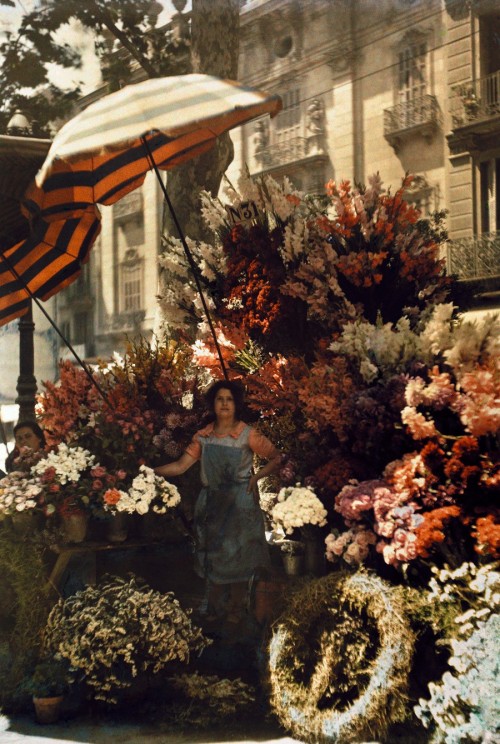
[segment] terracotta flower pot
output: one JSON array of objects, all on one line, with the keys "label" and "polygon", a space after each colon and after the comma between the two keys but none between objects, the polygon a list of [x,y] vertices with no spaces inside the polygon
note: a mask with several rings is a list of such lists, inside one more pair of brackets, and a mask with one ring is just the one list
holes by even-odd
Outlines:
[{"label": "terracotta flower pot", "polygon": [[33,700],[37,721],[42,724],[49,724],[57,722],[59,720],[61,705],[64,699],[62,695],[61,696],[47,697],[33,697]]}]

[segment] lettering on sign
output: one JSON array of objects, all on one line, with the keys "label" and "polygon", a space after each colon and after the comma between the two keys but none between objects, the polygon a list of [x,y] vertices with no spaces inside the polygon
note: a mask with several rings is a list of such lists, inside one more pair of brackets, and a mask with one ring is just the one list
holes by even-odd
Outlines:
[{"label": "lettering on sign", "polygon": [[258,218],[258,212],[257,205],[252,201],[241,202],[240,207],[229,206],[231,205],[225,205],[225,209],[230,223],[234,225],[244,222],[250,222],[253,220]]}]

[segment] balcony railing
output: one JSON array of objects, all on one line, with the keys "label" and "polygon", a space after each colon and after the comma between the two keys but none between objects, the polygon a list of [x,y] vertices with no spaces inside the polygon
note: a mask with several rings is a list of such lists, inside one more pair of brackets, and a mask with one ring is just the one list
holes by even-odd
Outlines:
[{"label": "balcony railing", "polygon": [[384,110],[384,137],[396,150],[406,137],[411,137],[416,133],[430,139],[441,123],[441,114],[436,97],[431,95],[424,95]]},{"label": "balcony railing", "polygon": [[123,333],[136,331],[140,329],[145,317],[145,310],[139,310],[135,311],[121,312],[110,317],[106,323],[103,330],[106,332],[119,332]]},{"label": "balcony railing", "polygon": [[447,269],[449,274],[456,275],[458,279],[464,280],[500,277],[500,232],[492,232],[473,237],[457,239],[447,244]]},{"label": "balcony railing", "polygon": [[475,122],[484,121],[496,116],[500,115],[500,70],[478,80],[457,86],[453,90],[453,97],[451,103],[452,122],[454,128],[469,125]]},{"label": "balcony railing", "polygon": [[288,164],[304,158],[308,156],[307,138],[301,137],[294,137],[282,142],[265,147],[255,153],[255,160],[261,165],[262,169],[268,169]]}]

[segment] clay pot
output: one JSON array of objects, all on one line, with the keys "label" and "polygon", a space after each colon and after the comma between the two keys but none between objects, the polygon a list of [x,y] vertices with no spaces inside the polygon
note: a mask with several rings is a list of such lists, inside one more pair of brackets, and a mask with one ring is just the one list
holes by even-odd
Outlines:
[{"label": "clay pot", "polygon": [[106,525],[106,538],[109,542],[116,543],[125,542],[128,536],[129,520],[129,515],[124,512],[118,512],[110,517]]},{"label": "clay pot", "polygon": [[53,697],[42,697],[44,698],[33,697],[33,700],[37,721],[42,724],[49,724],[57,722],[59,720],[61,707],[64,697],[62,696],[55,696]]},{"label": "clay pot", "polygon": [[84,541],[87,535],[88,521],[89,519],[88,514],[82,512],[80,513],[68,514],[61,517],[61,524],[65,542],[70,543],[80,543]]}]

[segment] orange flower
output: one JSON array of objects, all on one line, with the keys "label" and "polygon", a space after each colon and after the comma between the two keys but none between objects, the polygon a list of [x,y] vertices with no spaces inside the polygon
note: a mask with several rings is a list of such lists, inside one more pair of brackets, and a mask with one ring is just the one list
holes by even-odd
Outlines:
[{"label": "orange flower", "polygon": [[106,504],[111,505],[109,506],[115,505],[119,502],[121,498],[121,494],[119,490],[111,488],[113,489],[109,489],[105,492],[103,497]]}]

